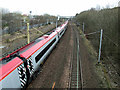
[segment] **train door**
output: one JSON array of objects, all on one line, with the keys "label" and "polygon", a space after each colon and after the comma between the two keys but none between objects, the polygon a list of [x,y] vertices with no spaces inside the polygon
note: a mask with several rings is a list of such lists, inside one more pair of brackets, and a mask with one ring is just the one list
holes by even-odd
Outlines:
[{"label": "train door", "polygon": [[21,84],[21,88],[24,88],[26,86],[27,80],[26,69],[24,63],[22,64],[17,68],[18,70],[20,80]]},{"label": "train door", "polygon": [[31,57],[27,59],[27,67],[29,71],[30,77],[31,79],[33,72],[34,74],[33,62],[32,58]]}]

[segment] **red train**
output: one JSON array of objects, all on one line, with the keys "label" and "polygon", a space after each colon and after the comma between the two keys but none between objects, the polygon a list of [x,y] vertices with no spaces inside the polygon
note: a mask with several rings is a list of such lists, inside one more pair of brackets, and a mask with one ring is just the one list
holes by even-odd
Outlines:
[{"label": "red train", "polygon": [[0,60],[1,65],[0,68],[0,89],[5,88],[26,88],[26,87],[31,81],[35,74],[40,70],[40,66],[44,61],[45,59],[58,42],[62,36],[65,32],[68,24],[68,21],[66,21],[66,22],[57,28],[43,36],[34,41],[27,45],[19,49],[5,57]]}]

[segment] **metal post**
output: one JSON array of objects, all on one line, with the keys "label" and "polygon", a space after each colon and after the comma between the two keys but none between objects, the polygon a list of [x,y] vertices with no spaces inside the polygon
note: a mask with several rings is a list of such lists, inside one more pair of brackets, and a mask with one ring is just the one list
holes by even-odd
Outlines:
[{"label": "metal post", "polygon": [[27,37],[28,41],[27,39],[28,45],[30,43],[30,39],[29,30],[29,23],[27,23]]},{"label": "metal post", "polygon": [[101,50],[102,41],[102,37],[103,31],[101,28],[101,33],[100,40],[99,53],[98,59],[98,63],[100,63]]},{"label": "metal post", "polygon": [[58,14],[56,22],[56,29],[57,27],[57,26],[60,16]]},{"label": "metal post", "polygon": [[78,38],[77,41],[77,46],[78,44],[77,51],[77,90],[78,90],[79,86],[78,83],[79,85],[79,38],[77,37]]},{"label": "metal post", "polygon": [[84,32],[84,21],[83,23],[83,34]]}]

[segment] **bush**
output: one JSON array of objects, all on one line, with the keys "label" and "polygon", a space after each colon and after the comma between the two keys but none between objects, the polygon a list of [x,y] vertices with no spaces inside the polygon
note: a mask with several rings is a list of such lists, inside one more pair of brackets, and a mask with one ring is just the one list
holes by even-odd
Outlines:
[{"label": "bush", "polygon": [[[99,31],[102,29],[103,29],[103,34],[102,49],[102,56],[111,56],[115,59],[119,59],[117,58],[118,52],[118,48],[114,43],[118,44],[118,24],[119,26],[118,21],[118,8],[116,7],[117,8],[107,9],[109,8],[100,10],[99,11],[94,9],[88,10],[76,15],[75,19],[76,23],[80,23],[80,28],[82,28],[82,24],[84,21],[85,25],[85,31],[86,35],[88,33]],[[87,37],[91,42],[92,46],[93,45],[97,52],[98,52],[99,48],[100,33],[92,35],[87,36]]]},{"label": "bush", "polygon": [[5,43],[9,43],[10,41],[10,39],[6,39],[5,42]]}]

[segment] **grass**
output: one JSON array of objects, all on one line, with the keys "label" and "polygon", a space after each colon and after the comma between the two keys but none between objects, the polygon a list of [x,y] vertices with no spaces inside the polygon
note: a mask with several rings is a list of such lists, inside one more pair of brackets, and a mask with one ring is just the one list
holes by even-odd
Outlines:
[{"label": "grass", "polygon": [[93,47],[90,41],[87,39],[86,38],[82,31],[82,29],[81,31],[79,27],[78,29],[80,33],[81,39],[82,37],[83,42],[87,49],[90,55],[90,56],[94,62],[94,65],[95,71],[98,76],[101,80],[100,85],[101,88],[112,88],[111,83],[110,85],[110,80],[107,74],[106,70],[103,65],[104,64],[100,63],[98,65],[97,59],[98,55],[96,51]]},{"label": "grass", "polygon": [[87,47],[90,54],[91,55],[95,55],[97,58],[97,54],[91,43],[88,39],[86,39],[84,34],[83,34],[82,30],[79,29],[80,33],[80,35],[82,38],[84,42],[84,43]]},{"label": "grass", "polygon": [[6,43],[10,43],[10,39],[6,39],[5,42]]}]

